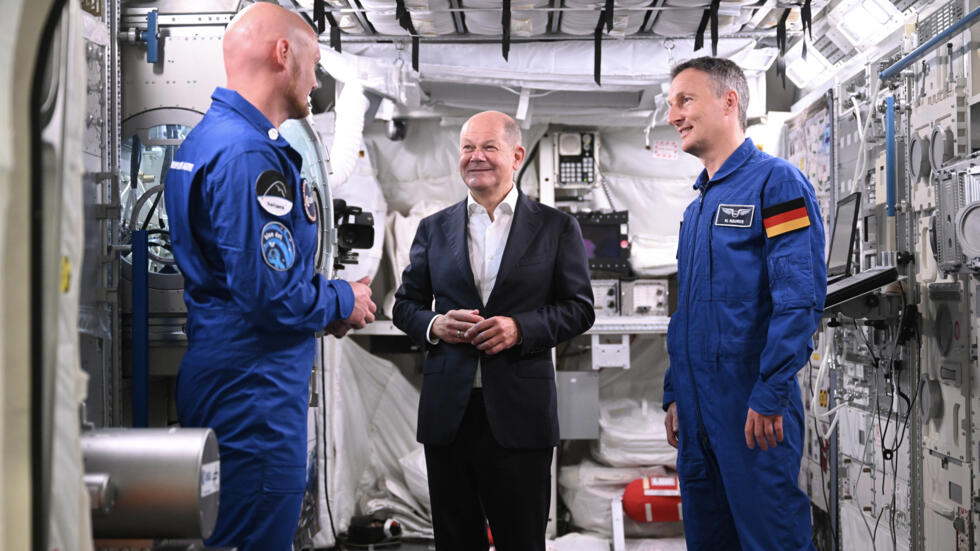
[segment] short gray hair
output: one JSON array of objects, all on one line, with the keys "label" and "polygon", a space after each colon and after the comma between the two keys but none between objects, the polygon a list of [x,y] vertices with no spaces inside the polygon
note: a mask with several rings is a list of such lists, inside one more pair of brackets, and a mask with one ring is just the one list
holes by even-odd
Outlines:
[{"label": "short gray hair", "polygon": [[522,145],[522,133],[520,128],[514,119],[508,116],[504,120],[504,133],[511,146],[516,147]]},{"label": "short gray hair", "polygon": [[741,68],[729,59],[705,56],[689,60],[675,66],[671,71],[671,80],[686,69],[695,69],[706,73],[712,82],[717,97],[721,97],[730,90],[734,90],[738,97],[738,112],[741,128],[744,132],[747,125],[747,108],[749,101],[749,90],[747,80]]}]

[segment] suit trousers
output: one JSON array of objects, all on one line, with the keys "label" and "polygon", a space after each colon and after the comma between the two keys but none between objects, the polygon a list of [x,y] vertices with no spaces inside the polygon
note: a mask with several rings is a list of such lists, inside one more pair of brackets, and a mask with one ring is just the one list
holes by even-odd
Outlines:
[{"label": "suit trousers", "polygon": [[424,445],[436,546],[437,551],[484,551],[488,549],[487,526],[488,521],[497,551],[544,551],[551,492],[551,465],[554,448],[512,449],[502,447],[494,437],[487,418],[482,389],[473,390],[459,429],[453,442],[446,446]]}]

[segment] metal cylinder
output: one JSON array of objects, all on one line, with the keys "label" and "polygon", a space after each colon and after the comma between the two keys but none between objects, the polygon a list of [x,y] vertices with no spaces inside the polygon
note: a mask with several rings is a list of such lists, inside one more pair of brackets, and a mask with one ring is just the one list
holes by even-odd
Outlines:
[{"label": "metal cylinder", "polygon": [[94,536],[101,538],[207,538],[212,534],[217,517],[220,489],[219,447],[212,429],[187,428],[135,429],[116,428],[86,431],[80,437],[86,476],[107,474],[115,504],[107,511],[92,510]]}]

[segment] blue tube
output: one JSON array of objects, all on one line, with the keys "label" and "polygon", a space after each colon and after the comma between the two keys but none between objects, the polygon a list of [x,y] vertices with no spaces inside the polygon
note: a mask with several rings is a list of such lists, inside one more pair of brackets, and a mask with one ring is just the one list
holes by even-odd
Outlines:
[{"label": "blue tube", "polygon": [[886,98],[886,199],[887,203],[886,214],[889,217],[895,217],[895,193],[896,189],[895,174],[896,153],[895,150],[895,100],[893,95]]},{"label": "blue tube", "polygon": [[132,231],[132,359],[133,389],[132,403],[133,427],[148,427],[148,261],[148,251],[147,232],[143,230]]},{"label": "blue tube", "polygon": [[142,40],[146,42],[147,46],[147,53],[146,57],[147,63],[153,64],[157,63],[159,58],[158,27],[158,12],[155,8],[147,13],[147,31],[142,32],[140,36]]},{"label": "blue tube", "polygon": [[934,48],[934,47],[948,38],[953,34],[972,24],[980,15],[980,8],[977,8],[972,11],[945,30],[934,37],[880,73],[879,77],[882,81],[896,75],[902,70],[916,61]]}]

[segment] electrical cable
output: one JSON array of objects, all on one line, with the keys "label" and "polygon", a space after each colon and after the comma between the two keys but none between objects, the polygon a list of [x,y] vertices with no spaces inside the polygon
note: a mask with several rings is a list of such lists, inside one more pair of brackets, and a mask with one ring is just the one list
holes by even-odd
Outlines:
[{"label": "electrical cable", "polygon": [[516,180],[516,185],[519,191],[521,188],[521,183],[524,175],[527,169],[535,158],[537,156],[541,139],[538,139],[528,153],[518,173]]},{"label": "electrical cable", "polygon": [[[828,510],[828,515],[830,512],[830,498],[828,494],[828,486],[826,480],[826,475],[821,463],[819,467],[821,479],[821,488],[824,498],[824,503]],[[813,368],[811,359],[808,356],[808,375],[811,403],[815,394],[815,390],[813,386]],[[824,457],[824,445],[823,440],[818,432],[816,435],[818,444],[820,447],[820,457]],[[836,549],[836,542],[833,527],[828,531],[831,538],[831,549]],[[827,450],[827,467],[830,468],[830,445],[828,441]],[[817,417],[814,415],[815,423]]]},{"label": "electrical cable", "polygon": [[[328,470],[327,425],[327,390],[328,392],[326,361],[320,361],[321,373],[320,404],[322,425],[321,430],[323,445],[324,464],[323,475],[324,500],[326,504],[330,527],[334,540],[334,545],[338,547],[340,543],[338,539],[330,501]],[[327,336],[323,336],[316,352],[315,361],[322,357],[323,343]]]}]

